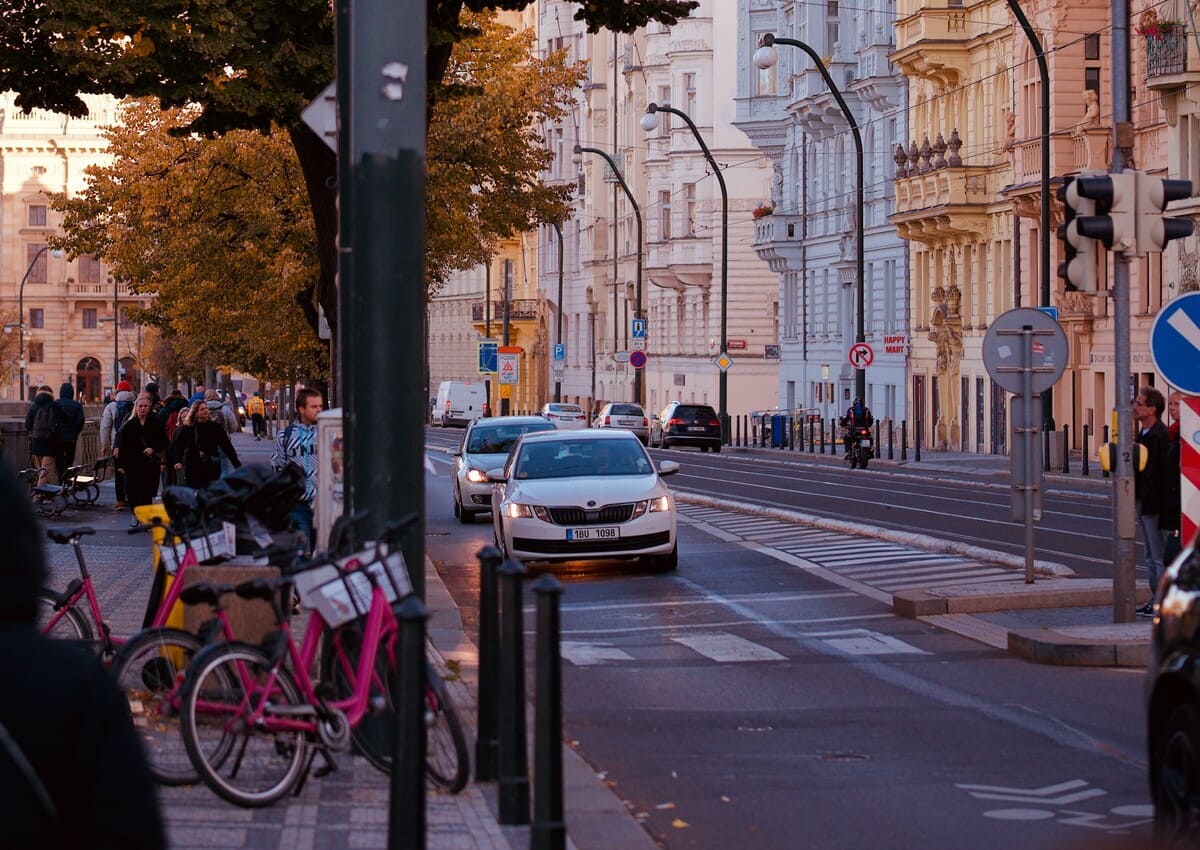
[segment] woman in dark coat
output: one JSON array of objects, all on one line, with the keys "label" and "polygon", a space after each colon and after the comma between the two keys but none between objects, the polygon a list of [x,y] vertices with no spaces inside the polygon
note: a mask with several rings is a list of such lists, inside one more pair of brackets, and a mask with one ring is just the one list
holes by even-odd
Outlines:
[{"label": "woman in dark coat", "polygon": [[37,466],[46,471],[40,483],[57,483],[53,476],[54,472],[56,453],[55,430],[56,414],[53,395],[50,386],[43,385],[38,387],[25,419],[25,426],[29,435],[31,451],[35,458]]},{"label": "woman in dark coat", "polygon": [[[163,455],[167,448],[165,428],[159,418],[150,415],[151,400],[148,394],[143,393],[136,399],[133,413],[122,427],[114,439],[113,455],[126,474],[126,498],[131,511],[138,506],[152,504],[158,489]],[[135,516],[131,521],[131,527],[139,523]]]},{"label": "woman in dark coat", "polygon": [[171,444],[170,461],[177,475],[183,475],[183,483],[190,487],[204,488],[221,476],[220,453],[224,452],[234,467],[240,467],[240,461],[228,435],[217,421],[213,420],[209,407],[203,401],[192,404],[188,425],[179,427]]}]

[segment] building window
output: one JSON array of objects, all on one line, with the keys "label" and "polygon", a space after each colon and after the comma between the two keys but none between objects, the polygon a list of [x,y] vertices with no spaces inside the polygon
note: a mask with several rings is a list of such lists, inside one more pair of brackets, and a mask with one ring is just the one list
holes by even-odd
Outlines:
[{"label": "building window", "polygon": [[659,194],[660,216],[660,241],[666,241],[671,239],[671,192],[662,190]]},{"label": "building window", "polygon": [[29,318],[28,327],[39,329],[44,328],[44,310],[41,308],[31,308],[29,312]]},{"label": "building window", "polygon": [[78,259],[79,279],[81,283],[99,283],[102,279],[102,271],[100,261],[94,255],[88,254],[82,254]]},{"label": "building window", "polygon": [[128,308],[121,307],[120,312],[120,328],[132,328],[136,327],[136,323],[132,319]]},{"label": "building window", "polygon": [[[659,138],[667,138],[670,134],[672,117],[670,113],[664,112],[659,112]],[[659,90],[659,105],[666,106],[671,106],[671,92],[669,86],[661,86]]]},{"label": "building window", "polygon": [[1085,82],[1084,89],[1093,91],[1099,96],[1101,83],[1100,78],[1100,69],[1095,67],[1089,67],[1085,69]]},{"label": "building window", "polygon": [[47,279],[47,254],[45,250],[47,246],[43,243],[27,243],[26,262],[28,273],[27,281],[31,283],[45,283]]},{"label": "building window", "polygon": [[1099,61],[1100,57],[1100,35],[1094,33],[1086,35],[1084,40],[1085,56],[1085,60],[1095,61]]},{"label": "building window", "polygon": [[839,5],[838,0],[827,0],[826,5],[826,48],[828,53],[832,54],[835,47],[840,43],[839,24]]},{"label": "building window", "polygon": [[82,327],[85,329],[93,329],[98,327],[97,309],[93,308],[84,308],[82,311]]},{"label": "building window", "polygon": [[[776,94],[776,65],[768,68],[756,69],[754,81],[754,96],[771,96]],[[755,33],[753,39],[753,45],[762,45],[762,33]]]},{"label": "building window", "polygon": [[684,91],[685,101],[684,111],[691,117],[695,118],[697,100],[696,81],[696,73],[685,73],[682,78]]},{"label": "building window", "polygon": [[28,222],[29,226],[40,227],[46,226],[47,220],[47,209],[45,205],[30,205],[28,208]]},{"label": "building window", "polygon": [[44,362],[44,343],[37,341],[31,341],[27,343],[26,349],[28,354],[28,361],[31,363],[40,363]]},{"label": "building window", "polygon": [[696,183],[686,183],[684,186],[685,208],[685,218],[684,222],[685,232],[687,236],[696,236],[696,213],[697,209],[696,192]]}]

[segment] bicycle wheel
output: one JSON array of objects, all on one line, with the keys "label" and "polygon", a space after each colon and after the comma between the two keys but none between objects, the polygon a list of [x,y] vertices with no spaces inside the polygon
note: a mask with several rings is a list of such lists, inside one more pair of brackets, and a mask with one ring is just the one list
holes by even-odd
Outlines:
[{"label": "bicycle wheel", "polygon": [[157,781],[165,785],[180,785],[196,783],[198,776],[188,756],[180,734],[179,697],[185,670],[204,645],[197,637],[185,631],[169,628],[146,629],[126,642],[118,652],[113,664],[114,676],[128,700],[135,727],[141,738],[151,771]]},{"label": "bicycle wheel", "polygon": [[426,773],[434,784],[451,793],[458,793],[466,786],[469,776],[469,750],[465,734],[453,703],[447,696],[445,684],[426,660],[426,750],[425,761]]},{"label": "bicycle wheel", "polygon": [[[297,720],[307,704],[286,667],[277,670],[268,694],[264,693],[272,674],[270,658],[260,649],[245,643],[211,645],[194,663],[186,681],[181,700],[182,735],[188,754],[204,782],[223,799],[243,807],[258,808],[270,805],[293,789],[307,767],[309,744],[305,732],[271,729],[272,719]],[[265,697],[269,698],[262,722],[248,722],[246,717],[262,705]]]},{"label": "bicycle wheel", "polygon": [[53,639],[89,642],[95,638],[90,620],[72,606],[60,610],[56,607],[59,600],[59,593],[47,588],[40,588],[36,595],[37,612],[36,623],[39,632]]},{"label": "bicycle wheel", "polygon": [[[366,759],[375,768],[386,774],[390,774],[394,744],[394,729],[396,721],[390,698],[390,666],[387,662],[385,651],[381,648],[376,657],[375,670],[370,696],[378,706],[367,713],[351,731],[351,738],[355,751]],[[355,675],[362,641],[361,625],[348,623],[324,637],[320,670],[321,679],[332,687],[336,699],[346,699],[354,692]]]}]

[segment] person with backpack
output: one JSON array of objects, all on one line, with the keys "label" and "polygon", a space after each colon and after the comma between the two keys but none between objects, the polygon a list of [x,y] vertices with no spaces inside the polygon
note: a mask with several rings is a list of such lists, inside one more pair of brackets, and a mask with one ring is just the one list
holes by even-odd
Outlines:
[{"label": "person with backpack", "polygon": [[[135,395],[128,381],[123,380],[118,383],[115,399],[106,406],[101,418],[99,437],[99,457],[110,457],[115,436],[133,413]],[[127,507],[126,496],[126,481],[124,471],[114,462],[114,480],[116,496],[116,510],[123,510]]]},{"label": "person with backpack", "polygon": [[52,391],[49,386],[43,385],[38,387],[25,417],[25,426],[30,438],[30,446],[37,467],[45,471],[39,483],[57,483],[55,472],[56,451],[55,436],[56,415]]},{"label": "person with backpack", "polygon": [[253,395],[246,403],[246,411],[249,415],[251,419],[254,437],[256,441],[260,441],[265,431],[265,419],[266,409],[265,404],[259,392],[255,391]]},{"label": "person with backpack", "polygon": [[54,403],[56,418],[55,433],[56,472],[60,483],[65,480],[67,470],[74,462],[78,438],[84,426],[85,418],[82,405],[74,397],[74,386],[69,382],[63,382],[60,387],[59,397]]},{"label": "person with backpack", "polygon": [[290,464],[296,465],[305,475],[305,494],[293,509],[292,518],[297,528],[306,535],[309,553],[315,544],[313,522],[315,501],[318,489],[318,461],[317,418],[325,406],[320,390],[305,387],[296,394],[297,418],[277,434],[271,463],[273,469],[280,470]]}]

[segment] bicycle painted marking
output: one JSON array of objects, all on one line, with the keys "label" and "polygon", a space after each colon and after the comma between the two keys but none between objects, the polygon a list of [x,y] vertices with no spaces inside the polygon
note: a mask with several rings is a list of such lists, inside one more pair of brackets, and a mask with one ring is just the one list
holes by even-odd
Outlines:
[{"label": "bicycle painted marking", "polygon": [[1127,834],[1134,829],[1151,824],[1153,820],[1153,806],[1145,804],[1125,804],[1112,807],[1106,812],[1090,812],[1064,808],[1069,805],[1106,796],[1109,792],[1082,779],[1076,779],[1041,787],[1027,788],[956,783],[955,787],[966,791],[975,799],[1022,803],[1024,807],[1008,807],[985,810],[980,814],[989,819],[1018,822],[1051,821],[1065,825],[1100,830],[1115,835]]}]

